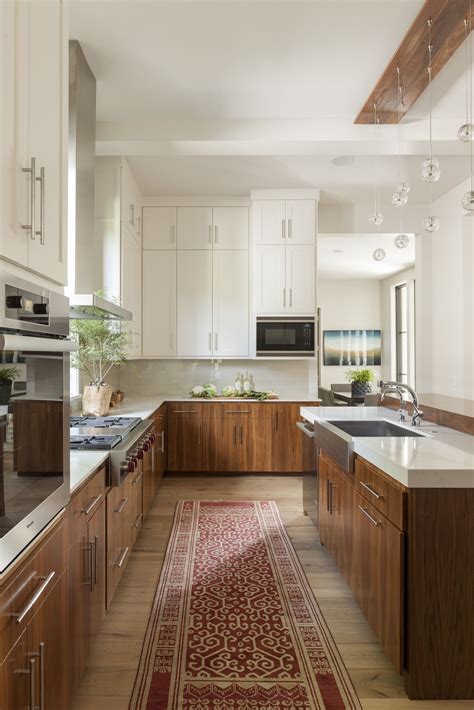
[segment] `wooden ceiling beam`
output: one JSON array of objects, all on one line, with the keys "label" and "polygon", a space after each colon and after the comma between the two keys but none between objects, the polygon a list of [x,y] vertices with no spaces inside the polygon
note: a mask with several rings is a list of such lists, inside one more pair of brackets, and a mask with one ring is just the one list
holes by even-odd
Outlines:
[{"label": "wooden ceiling beam", "polygon": [[[376,85],[354,122],[356,124],[369,124],[374,122],[374,104],[377,104],[377,113],[381,123],[390,124],[398,124],[398,100],[397,67],[400,67],[401,79],[403,91],[403,102],[402,117],[409,109],[428,86],[428,20],[432,18],[432,78],[436,76],[465,39],[465,31],[464,20],[469,17],[470,0],[426,0]],[[474,1],[473,4],[473,15],[471,19],[474,25]]]}]

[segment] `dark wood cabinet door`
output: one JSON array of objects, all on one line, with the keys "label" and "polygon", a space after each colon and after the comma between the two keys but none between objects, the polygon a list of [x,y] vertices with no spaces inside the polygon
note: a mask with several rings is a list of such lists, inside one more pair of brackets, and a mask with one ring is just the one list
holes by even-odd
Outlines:
[{"label": "dark wood cabinet door", "polygon": [[271,470],[277,472],[291,472],[300,473],[304,471],[303,458],[303,444],[301,435],[296,426],[296,422],[301,420],[300,413],[300,404],[284,403],[286,404],[265,404],[265,407],[271,407],[272,421],[272,457]]},{"label": "dark wood cabinet door", "polygon": [[319,530],[321,542],[325,545],[327,549],[331,552],[333,548],[334,527],[330,511],[331,489],[331,468],[329,463],[325,457],[320,455],[319,460]]},{"label": "dark wood cabinet door", "polygon": [[106,514],[105,516],[106,507],[104,501],[91,519],[88,524],[88,541],[91,557],[91,572],[89,598],[89,617],[88,632],[89,652],[105,616],[106,596]]},{"label": "dark wood cabinet door", "polygon": [[155,476],[156,474],[154,467],[156,464],[151,448],[144,452],[142,461],[143,479],[143,515],[146,517],[154,497],[156,490]]},{"label": "dark wood cabinet door", "polygon": [[68,575],[68,600],[69,604],[68,615],[69,659],[69,675],[70,693],[74,693],[77,688],[86,665],[88,650],[89,600],[92,576],[92,559],[91,548],[88,542],[87,533],[87,528],[84,528],[69,547],[67,577]]},{"label": "dark wood cabinet door", "polygon": [[[27,630],[25,630],[0,667],[0,707],[4,710],[29,710],[30,706],[30,676],[31,668],[27,645]],[[36,658],[34,663],[36,666]]]},{"label": "dark wood cabinet door", "polygon": [[47,710],[68,707],[68,691],[66,662],[67,658],[67,574],[64,572],[42,604],[28,628],[28,654],[34,654],[35,662],[35,706],[43,707]]},{"label": "dark wood cabinet door", "polygon": [[251,472],[268,472],[272,470],[272,420],[269,418],[251,418],[241,423],[238,437],[241,444],[241,470]]},{"label": "dark wood cabinet door", "polygon": [[329,467],[330,473],[330,520],[332,527],[331,543],[333,556],[340,570],[346,579],[350,580],[351,572],[353,537],[353,525],[354,505],[353,501],[354,489],[353,485],[347,478],[344,473],[339,471],[335,465]]},{"label": "dark wood cabinet door", "polygon": [[211,472],[236,472],[242,470],[243,427],[243,423],[237,419],[233,418],[210,419],[203,419],[203,470]]},{"label": "dark wood cabinet door", "polygon": [[202,418],[184,417],[170,417],[169,422],[168,451],[168,470],[176,472],[194,472],[202,471]]},{"label": "dark wood cabinet door", "polygon": [[158,411],[155,416],[155,430],[156,438],[154,446],[155,446],[155,487],[157,491],[162,476],[167,467],[167,426],[166,405],[163,405]]},{"label": "dark wood cabinet door", "polygon": [[354,595],[362,610],[377,636],[385,652],[401,674],[403,667],[403,609],[404,561],[404,534],[364,499],[359,493],[355,492],[353,561],[352,578]]}]

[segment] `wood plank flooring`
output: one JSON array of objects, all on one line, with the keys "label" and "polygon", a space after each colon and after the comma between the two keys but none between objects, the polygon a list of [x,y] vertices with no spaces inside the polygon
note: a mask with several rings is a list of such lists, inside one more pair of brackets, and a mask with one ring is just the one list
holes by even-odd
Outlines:
[{"label": "wood plank flooring", "polygon": [[146,520],[89,659],[89,663],[73,703],[73,710],[127,710],[148,617],[165,553],[176,502],[182,499],[207,500],[276,500],[286,528],[353,681],[364,710],[440,710],[473,709],[473,701],[409,701],[403,691],[403,681],[386,658],[335,565],[319,542],[317,531],[302,510],[302,479],[294,476],[223,476],[205,477],[195,473],[187,476],[169,474],[163,478],[158,493]]}]

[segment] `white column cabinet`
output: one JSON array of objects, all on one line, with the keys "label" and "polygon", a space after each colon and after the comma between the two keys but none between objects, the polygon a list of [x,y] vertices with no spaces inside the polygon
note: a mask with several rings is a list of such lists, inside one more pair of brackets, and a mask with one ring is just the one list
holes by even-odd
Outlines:
[{"label": "white column cabinet", "polygon": [[176,235],[177,207],[143,207],[143,250],[156,250],[161,249],[165,250],[176,249]]},{"label": "white column cabinet", "polygon": [[292,199],[290,200],[256,200],[253,205],[254,240],[256,244],[314,244],[316,235],[316,203],[314,199]]},{"label": "white column cabinet", "polygon": [[176,357],[176,331],[177,321],[176,317],[177,279],[177,250],[148,250],[143,252],[143,297],[142,320],[142,348],[144,357]]},{"label": "white column cabinet", "polygon": [[1,203],[0,256],[61,284],[67,282],[67,235],[66,212],[67,190],[67,112],[68,58],[66,4],[58,0],[44,3],[32,0],[23,2],[0,3],[0,93],[2,101],[0,152],[0,181]]},{"label": "white column cabinet", "polygon": [[121,300],[124,307],[132,311],[133,320],[125,325],[130,337],[127,353],[129,357],[138,357],[141,353],[142,291],[141,287],[142,279],[142,254],[134,234],[122,223],[121,230]]},{"label": "white column cabinet", "polygon": [[274,246],[270,245],[262,245],[256,247],[255,268],[255,285],[256,307],[257,314],[277,314],[285,312],[286,308],[286,283],[285,260],[285,245]]},{"label": "white column cabinet", "polygon": [[249,275],[248,250],[216,250],[213,254],[213,354],[217,357],[248,357],[249,353]]},{"label": "white column cabinet", "polygon": [[286,248],[286,292],[285,297],[286,307],[286,311],[298,314],[313,314],[315,311],[315,273],[316,269],[315,260],[315,247],[308,245],[291,245]]},{"label": "white column cabinet", "polygon": [[177,207],[177,245],[178,249],[183,250],[187,249],[192,250],[212,250],[213,244],[212,207]]},{"label": "white column cabinet", "polygon": [[177,351],[178,357],[208,357],[213,355],[212,290],[212,273],[213,267],[212,252],[204,250],[179,250],[177,257],[177,312],[178,316],[177,337]]},{"label": "white column cabinet", "polygon": [[[238,206],[234,207],[225,206],[221,207],[177,207],[177,249],[248,249],[249,233],[249,212],[247,207]],[[151,208],[155,209],[167,209],[165,208]]]},{"label": "white column cabinet", "polygon": [[286,200],[286,219],[287,223],[286,234],[288,244],[305,244],[314,245],[316,234],[316,204],[314,200],[296,199],[298,200]]},{"label": "white column cabinet", "polygon": [[249,211],[247,207],[214,207],[212,211],[213,219],[213,249],[223,250],[228,249],[234,250],[241,249],[241,250],[248,249],[249,243]]},{"label": "white column cabinet", "polygon": [[290,313],[305,315],[314,314],[315,310],[315,247],[307,245],[283,246],[261,245],[256,247],[255,254],[255,298],[257,315],[264,315]]}]

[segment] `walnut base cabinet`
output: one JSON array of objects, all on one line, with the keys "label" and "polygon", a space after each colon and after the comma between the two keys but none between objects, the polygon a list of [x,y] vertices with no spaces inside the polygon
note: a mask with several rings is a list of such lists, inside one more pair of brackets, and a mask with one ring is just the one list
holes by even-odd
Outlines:
[{"label": "walnut base cabinet", "polygon": [[41,707],[46,710],[69,707],[68,696],[68,642],[67,631],[68,603],[66,561],[67,543],[66,528],[63,517],[58,517],[21,563],[6,574],[0,586],[0,707],[4,710],[16,710],[29,707]]}]

